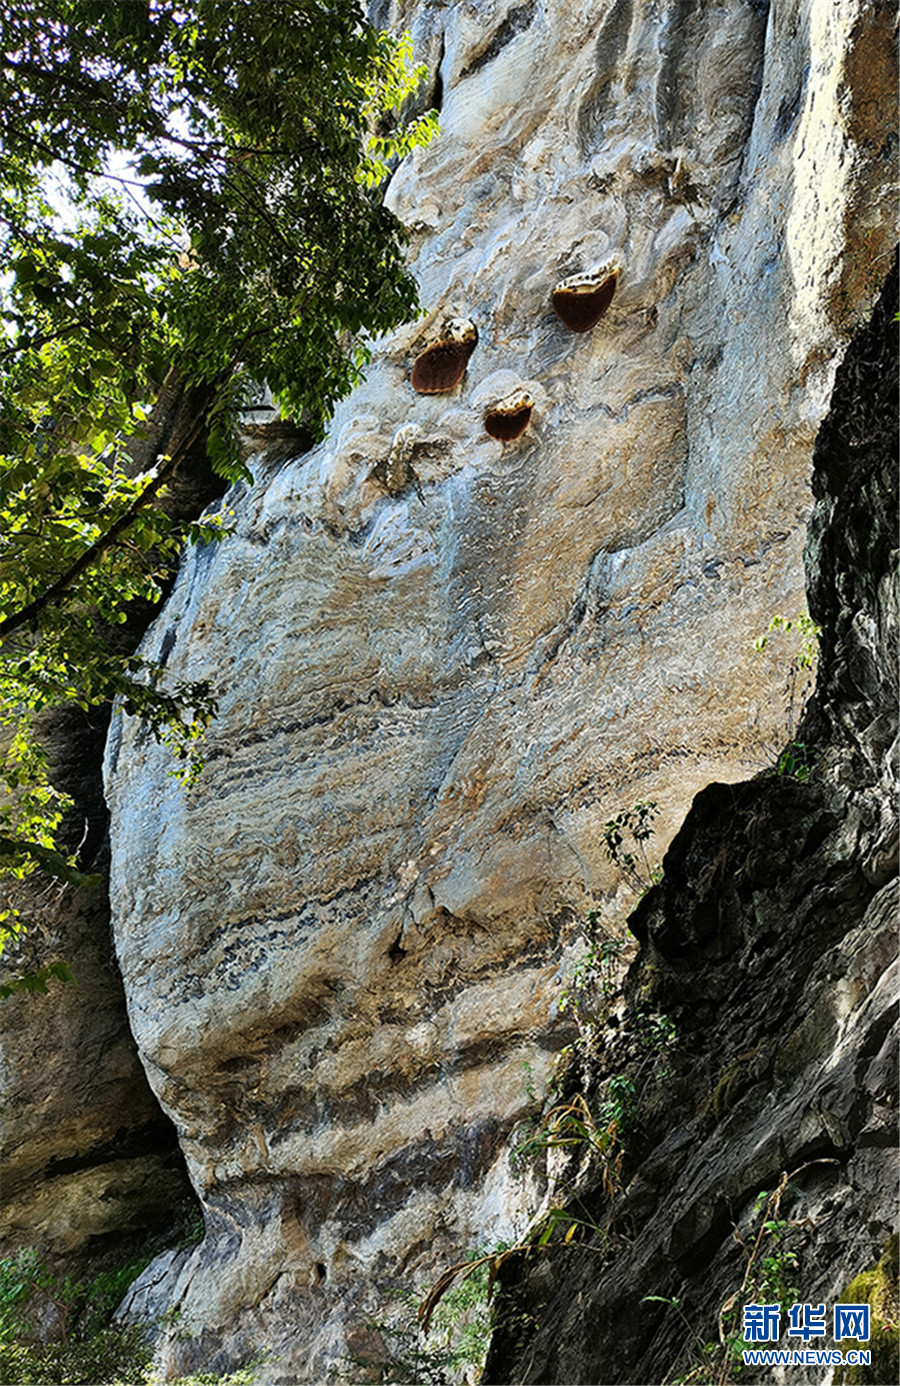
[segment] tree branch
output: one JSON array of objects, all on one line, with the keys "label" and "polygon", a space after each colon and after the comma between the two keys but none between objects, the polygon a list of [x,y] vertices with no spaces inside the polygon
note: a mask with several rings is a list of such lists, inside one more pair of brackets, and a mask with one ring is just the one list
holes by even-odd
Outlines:
[{"label": "tree branch", "polygon": [[33,621],[49,606],[54,604],[118,539],[132,524],[141,510],[151,501],[166,482],[170,479],[178,465],[200,434],[205,424],[205,413],[201,412],[184,428],[182,437],[175,440],[170,453],[154,477],[120,517],[80,555],[60,577],[30,602],[0,623],[0,641]]},{"label": "tree branch", "polygon": [[89,319],[78,319],[57,329],[0,350],[0,362],[16,356],[30,350],[38,350],[45,345],[63,338],[75,332],[85,329],[91,330],[92,325]]}]

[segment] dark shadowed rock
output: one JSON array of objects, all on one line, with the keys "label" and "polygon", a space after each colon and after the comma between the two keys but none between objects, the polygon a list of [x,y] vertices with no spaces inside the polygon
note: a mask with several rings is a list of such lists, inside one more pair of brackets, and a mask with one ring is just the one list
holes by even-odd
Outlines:
[{"label": "dark shadowed rock", "polygon": [[[642,1383],[676,1379],[699,1365],[698,1342],[718,1344],[718,1315],[742,1284],[747,1261],[733,1229],[751,1245],[767,1198],[789,1174],[778,1216],[792,1223],[784,1245],[798,1258],[792,1276],[799,1300],[833,1305],[856,1274],[876,1264],[897,1220],[897,879],[896,752],[897,544],[896,266],[872,319],[855,337],[837,376],[832,406],[816,441],[814,486],[817,499],[807,556],[810,610],[824,628],[817,691],[797,733],[810,773],[803,781],[771,773],[744,784],[710,786],[699,795],[664,859],[664,881],[647,895],[629,921],[642,946],[626,980],[627,1009],[596,1065],[591,1103],[599,1102],[615,1073],[630,1074],[639,1085],[637,1118],[625,1134],[621,1192],[611,1202],[598,1185],[581,1196],[609,1240],[608,1251],[556,1249],[507,1273],[485,1383]],[[673,1047],[654,1059],[635,1037],[648,1010],[670,1017],[677,1037]],[[799,1370],[791,1380],[819,1381]],[[659,1301],[677,1297],[679,1311]]]}]

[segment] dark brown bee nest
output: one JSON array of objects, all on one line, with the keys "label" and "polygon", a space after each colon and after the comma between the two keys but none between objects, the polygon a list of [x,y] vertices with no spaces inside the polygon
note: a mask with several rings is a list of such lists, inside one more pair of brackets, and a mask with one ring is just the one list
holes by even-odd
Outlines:
[{"label": "dark brown bee nest", "polygon": [[620,268],[616,262],[610,261],[592,272],[570,276],[557,285],[552,296],[552,305],[558,317],[572,332],[581,333],[591,330],[608,310],[616,289]]},{"label": "dark brown bee nest", "polygon": [[450,319],[443,325],[439,338],[425,349],[416,359],[411,372],[410,383],[416,392],[424,394],[443,393],[453,389],[462,380],[470,357],[477,343],[478,338],[477,327],[468,319]]},{"label": "dark brown bee nest", "polygon": [[534,404],[534,400],[527,390],[521,388],[505,396],[490,407],[484,416],[484,426],[490,436],[502,442],[512,441],[521,436],[529,425]]}]

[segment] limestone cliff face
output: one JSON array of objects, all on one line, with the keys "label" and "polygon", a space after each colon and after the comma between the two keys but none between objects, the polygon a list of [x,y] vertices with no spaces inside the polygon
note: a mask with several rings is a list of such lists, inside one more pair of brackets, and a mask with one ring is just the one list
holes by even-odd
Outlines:
[{"label": "limestone cliff face", "polygon": [[[60,956],[73,966],[77,986],[52,985],[47,996],[12,997],[3,1002],[3,1253],[20,1245],[41,1247],[45,1253],[67,1256],[89,1243],[97,1245],[171,1224],[180,1201],[192,1199],[173,1129],[159,1109],[139,1061],[128,1024],[123,992],[110,936],[108,903],[103,889],[66,890],[43,883],[41,890],[21,886],[15,896],[30,930],[22,947],[8,949],[3,961],[16,973]],[[74,743],[82,752],[90,741],[82,725],[75,730]],[[105,852],[92,858],[93,870],[103,869]],[[95,744],[94,772],[98,767],[99,749]]]},{"label": "limestone cliff face", "polygon": [[[508,1274],[485,1382],[642,1383],[685,1378],[706,1360],[704,1380],[721,1380],[722,1351],[704,1360],[702,1344],[719,1345],[719,1312],[740,1290],[748,1267],[745,1250],[759,1233],[761,1203],[789,1175],[781,1210],[787,1231],[780,1245],[764,1243],[762,1255],[792,1255],[791,1281],[803,1302],[835,1304],[858,1274],[874,1267],[897,1224],[898,999],[897,646],[900,623],[897,559],[896,354],[897,269],[877,312],[849,349],[816,450],[816,506],[808,555],[811,609],[824,626],[819,684],[799,733],[811,770],[808,780],[772,777],[703,790],[665,857],[665,881],[647,896],[630,922],[642,945],[625,983],[626,1003],[617,1028],[608,1028],[587,1095],[596,1110],[615,1074],[636,1076],[637,1100],[625,1133],[620,1187],[611,1200],[596,1170],[582,1175],[577,1213],[597,1219],[590,1249],[557,1248]],[[653,1008],[674,1021],[676,1043],[654,1057],[640,1041],[640,1012]],[[861,1379],[879,1383],[895,1380],[898,1365],[882,1360]],[[557,1170],[547,1198],[566,1201],[572,1172]],[[822,1381],[822,1371],[797,1369],[790,1381]],[[874,1363],[883,1325],[873,1319]]]},{"label": "limestone cliff face", "polygon": [[[77,1280],[81,1274],[79,1253],[121,1255],[125,1239],[178,1237],[184,1214],[195,1204],[173,1128],[151,1092],[131,1034],[111,931],[108,893],[102,886],[76,889],[37,875],[21,883],[4,882],[3,902],[16,905],[28,932],[5,947],[0,965],[5,980],[61,959],[71,965],[77,985],[52,984],[48,995],[13,995],[2,1002],[3,1151],[2,1155],[3,1255],[20,1246],[37,1247],[45,1257],[63,1257]],[[44,716],[42,735],[54,783],[73,800],[61,830],[68,849],[77,853],[81,869],[103,878],[108,868],[108,811],[104,800],[101,769],[109,715],[65,706]],[[195,518],[224,487],[210,469],[202,437],[189,453],[162,502],[174,521]],[[196,403],[170,379],[156,410],[152,432],[131,447],[135,470],[146,468],[178,427],[181,415]],[[135,649],[151,621],[152,606],[135,602],[127,622],[106,633],[109,647],[121,653]]]},{"label": "limestone cliff face", "polygon": [[[843,345],[884,278],[891,241],[892,14],[882,5],[631,0],[443,5],[422,0],[379,16],[410,27],[430,65],[444,133],[395,173],[387,198],[412,231],[412,258],[429,316],[381,342],[366,382],[339,410],[327,442],[296,460],[257,463],[255,484],[227,497],[236,532],[220,549],[191,553],[146,649],[180,677],[213,678],[222,702],[200,787],[188,796],[168,777],[166,756],[135,726],[118,722],[107,752],[114,927],[133,1031],[151,1084],[174,1124],[207,1217],[207,1240],[187,1262],[171,1265],[166,1289],[182,1325],[168,1347],[171,1366],[230,1364],[264,1344],[277,1353],[271,1379],[320,1381],[392,1284],[417,1282],[473,1241],[492,1242],[523,1225],[522,1191],[512,1183],[502,1140],[528,1104],[523,1062],[541,1082],[566,1035],[556,1012],[560,971],[579,913],[617,891],[599,833],[606,818],[642,797],[660,802],[665,843],[700,788],[744,778],[781,736],[783,669],[752,649],[774,612],[797,613],[805,603],[801,560],[814,444]],[[480,336],[463,381],[450,395],[416,395],[409,367],[450,316],[473,320]],[[554,285],[614,257],[622,269],[610,311],[590,333],[572,334],[549,307]],[[496,399],[523,388],[535,402],[527,431],[506,445],[486,434],[483,414]]]}]

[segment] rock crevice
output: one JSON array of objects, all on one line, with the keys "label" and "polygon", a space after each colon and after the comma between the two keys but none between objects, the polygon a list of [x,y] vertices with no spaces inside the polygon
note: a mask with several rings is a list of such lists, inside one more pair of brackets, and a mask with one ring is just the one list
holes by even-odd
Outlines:
[{"label": "rock crevice", "polygon": [[796,734],[804,755],[803,779],[771,773],[744,784],[712,785],[699,794],[664,860],[664,878],[629,920],[641,948],[625,982],[626,1005],[617,1031],[608,1030],[587,1097],[596,1104],[616,1074],[633,1074],[641,1014],[651,1008],[675,1025],[673,1045],[653,1061],[626,1133],[620,1190],[612,1202],[588,1181],[578,1205],[590,1204],[608,1250],[598,1277],[596,1245],[589,1251],[550,1249],[547,1263],[508,1273],[485,1382],[636,1383],[681,1377],[700,1365],[697,1347],[708,1340],[721,1370],[717,1327],[722,1306],[739,1291],[748,1261],[733,1229],[748,1246],[758,1231],[760,1208],[785,1176],[786,1234],[800,1300],[833,1304],[857,1273],[875,1264],[896,1224],[898,977],[896,954],[897,881],[897,552],[895,266],[872,320],[855,338],[837,375],[832,405],[816,441],[814,487],[817,499],[807,556],[810,606],[823,628],[819,683]]}]

